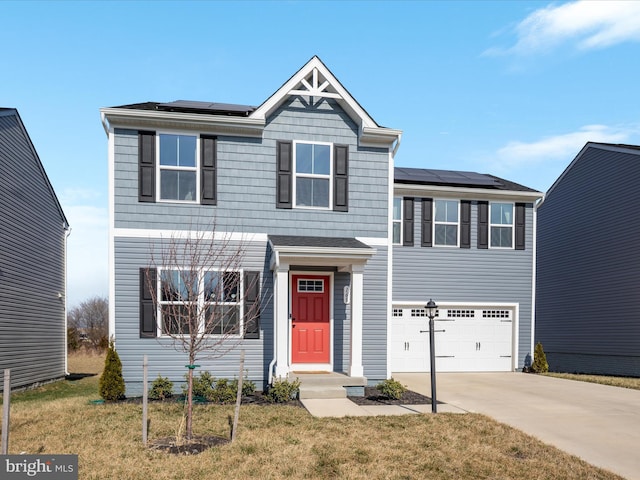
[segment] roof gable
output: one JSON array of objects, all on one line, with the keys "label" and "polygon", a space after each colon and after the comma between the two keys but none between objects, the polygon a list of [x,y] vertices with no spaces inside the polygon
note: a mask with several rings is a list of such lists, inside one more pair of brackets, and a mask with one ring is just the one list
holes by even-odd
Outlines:
[{"label": "roof gable", "polygon": [[12,108],[0,108],[0,117],[14,117],[21,134],[21,139],[31,155],[30,156],[35,162],[37,167],[41,174],[51,196],[52,201],[60,215],[62,221],[66,229],[69,225],[60,203],[48,177],[36,150],[25,127],[17,110]]},{"label": "roof gable", "polygon": [[391,144],[395,141],[399,142],[401,131],[380,127],[374,120],[337,79],[318,57],[314,56],[258,108],[250,114],[250,118],[259,119],[264,121],[291,96],[307,97],[309,103],[316,103],[327,98],[334,99],[356,124],[359,128],[361,143],[376,146],[383,144]]},{"label": "roof gable", "polygon": [[640,155],[640,146],[636,145],[616,144],[593,142],[587,142],[585,145],[571,162],[564,170],[547,191],[546,196],[548,197],[567,174],[589,149],[596,149],[622,153],[636,155]]}]

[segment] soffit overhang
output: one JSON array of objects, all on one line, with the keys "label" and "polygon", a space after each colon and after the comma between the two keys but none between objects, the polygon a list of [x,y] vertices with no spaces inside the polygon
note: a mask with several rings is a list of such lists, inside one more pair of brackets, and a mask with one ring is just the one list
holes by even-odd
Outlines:
[{"label": "soffit overhang", "polygon": [[176,112],[166,112],[151,110],[140,110],[116,108],[103,108],[99,110],[104,120],[106,120],[111,128],[120,128],[172,130],[179,130],[196,131],[200,133],[250,137],[261,137],[266,123],[259,119],[240,117],[234,117],[218,115],[210,115]]},{"label": "soffit overhang", "polygon": [[475,188],[431,185],[403,184],[394,183],[394,196],[407,196],[426,197],[463,199],[484,200],[499,200],[503,201],[511,199],[515,201],[526,202],[536,202],[544,197],[544,193],[539,192]]}]

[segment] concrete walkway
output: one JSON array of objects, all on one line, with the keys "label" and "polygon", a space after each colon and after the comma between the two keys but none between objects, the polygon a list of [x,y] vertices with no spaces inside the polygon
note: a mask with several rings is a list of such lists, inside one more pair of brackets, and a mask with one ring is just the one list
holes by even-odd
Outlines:
[{"label": "concrete walkway", "polygon": [[[609,470],[631,480],[640,480],[640,391],[521,373],[440,373],[437,377],[437,399],[453,408],[487,415],[583,459],[589,463]],[[429,396],[431,388],[429,374],[393,374],[394,378],[418,393]]]},{"label": "concrete walkway", "polygon": [[[335,417],[358,416],[400,415],[426,413],[431,413],[431,404],[411,405],[358,405],[346,398],[340,398],[338,399],[301,399],[301,402],[311,415],[318,417]],[[454,406],[444,405],[438,404],[438,412],[459,413],[465,413],[464,411]]]}]

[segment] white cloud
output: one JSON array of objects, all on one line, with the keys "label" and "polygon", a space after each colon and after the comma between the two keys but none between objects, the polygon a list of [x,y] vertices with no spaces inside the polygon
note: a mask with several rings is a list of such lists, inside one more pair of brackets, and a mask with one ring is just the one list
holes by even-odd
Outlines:
[{"label": "white cloud", "polygon": [[511,141],[497,151],[497,160],[502,167],[516,167],[524,164],[528,165],[557,160],[566,160],[574,157],[587,142],[618,143],[624,143],[634,133],[632,129],[611,127],[604,125],[588,125],[581,127],[578,131],[547,137],[531,142]]},{"label": "white cloud", "polygon": [[[63,203],[63,209],[71,227],[71,233],[68,239],[67,248],[67,304],[69,308],[90,297],[98,295],[107,297],[108,291],[108,208],[88,205],[67,205]],[[70,196],[62,194],[61,198],[70,198]],[[74,198],[83,198],[79,195]]]},{"label": "white cloud", "polygon": [[583,50],[605,48],[620,43],[632,41],[640,41],[640,1],[600,1],[580,0],[560,5],[549,5],[535,11],[515,26],[514,32],[517,38],[515,44],[508,48],[490,48],[484,54],[505,54],[530,55],[549,50],[570,42],[574,43],[577,48]]}]

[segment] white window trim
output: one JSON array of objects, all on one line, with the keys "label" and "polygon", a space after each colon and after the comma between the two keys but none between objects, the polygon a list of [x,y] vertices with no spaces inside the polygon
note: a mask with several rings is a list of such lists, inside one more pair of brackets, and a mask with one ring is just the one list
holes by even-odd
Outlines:
[{"label": "white window trim", "polygon": [[[460,231],[461,227],[460,223],[461,207],[461,201],[459,200],[447,198],[434,198],[432,203],[433,207],[432,217],[433,219],[432,232],[433,246],[440,248],[460,248]],[[457,222],[437,221],[436,218],[436,205],[438,201],[453,201],[457,202]],[[454,225],[457,227],[456,232],[456,244],[452,245],[440,244],[436,243],[436,225]]]},{"label": "white window trim", "polygon": [[[322,210],[333,210],[333,197],[334,161],[333,156],[334,154],[333,143],[328,142],[293,140],[292,165],[293,179],[292,183],[293,207],[299,209]],[[297,162],[296,153],[298,144],[323,145],[329,146],[329,167],[330,171],[329,175],[319,174],[297,173]],[[297,177],[305,178],[328,179],[329,181],[329,201],[327,207],[300,205],[297,204]]]},{"label": "white window trim", "polygon": [[[195,134],[191,132],[164,130],[162,131],[157,131],[155,137],[155,143],[156,187],[156,203],[200,204],[200,134]],[[160,135],[173,135],[190,136],[196,138],[195,167],[184,167],[160,165]],[[185,200],[161,199],[161,170],[192,171],[196,172],[196,190],[194,200]]]},{"label": "white window trim", "polygon": [[[496,202],[489,202],[489,210],[488,214],[489,216],[488,245],[489,249],[512,250],[515,248],[515,202],[508,202],[498,201]],[[512,206],[512,214],[511,225],[505,224],[495,224],[491,222],[493,206],[497,204],[506,204]],[[491,237],[492,227],[510,227],[512,232],[511,237],[511,247],[492,246]]]},{"label": "white window trim", "polygon": [[[185,267],[160,267],[157,269],[156,292],[157,303],[156,301],[157,335],[158,338],[174,338],[170,335],[163,332],[162,323],[162,305],[182,304],[187,302],[162,301],[162,272],[167,271],[185,271],[190,269]],[[206,337],[242,338],[244,329],[244,292],[245,288],[244,281],[244,269],[232,270],[239,274],[239,293],[237,302],[216,302],[215,305],[220,306],[230,305],[235,306],[237,304],[239,313],[239,326],[237,334],[208,334]],[[222,270],[211,268],[198,268],[198,294],[197,303],[199,312],[205,306],[204,293],[204,277],[206,272],[221,272]],[[198,335],[203,335],[204,331],[204,325],[200,322]]]},{"label": "white window trim", "polygon": [[[395,220],[393,213],[395,205],[392,205],[392,230],[391,234],[392,238],[392,245],[403,245],[403,233],[404,199],[402,196],[394,196],[393,198],[395,204],[395,200],[398,199],[400,200],[400,218]],[[399,242],[393,242],[393,227],[397,222],[400,226],[399,230],[400,234]]]}]

